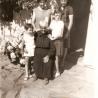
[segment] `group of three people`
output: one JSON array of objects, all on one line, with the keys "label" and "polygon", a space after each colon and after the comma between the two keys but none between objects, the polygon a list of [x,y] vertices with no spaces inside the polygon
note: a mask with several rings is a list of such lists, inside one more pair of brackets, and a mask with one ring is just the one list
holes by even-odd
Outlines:
[{"label": "group of three people", "polygon": [[[34,69],[35,75],[34,73],[33,79],[35,80],[38,78],[43,78],[45,79],[45,83],[46,85],[49,81],[49,80],[53,75],[53,66],[55,62],[56,71],[55,76],[56,77],[60,76],[59,63],[59,57],[64,56],[64,58],[65,58],[66,52],[69,45],[64,45],[64,38],[66,42],[68,39],[69,38],[68,36],[70,32],[71,26],[72,28],[73,16],[73,11],[71,7],[69,6],[65,6],[67,5],[67,0],[66,1],[66,2],[62,2],[61,10],[57,9],[54,9],[54,13],[52,13],[53,16],[54,14],[54,18],[52,20],[51,17],[51,10],[49,9],[44,9],[44,4],[46,3],[42,0],[39,2],[39,6],[37,8],[33,9],[32,20],[32,25],[34,26],[31,26],[31,24],[26,24],[25,28],[27,33],[23,33],[27,35],[24,38],[25,46],[25,48],[24,55],[26,59],[25,67],[26,73],[25,80],[27,80],[29,76],[28,66],[29,64],[29,58],[33,56],[34,56]],[[33,27],[33,31],[35,31],[36,32],[31,33]],[[34,42],[32,43],[30,42],[34,40]],[[64,51],[65,53],[63,53],[63,49]],[[32,51],[31,53],[29,52]],[[33,37],[32,35],[33,33]]]}]

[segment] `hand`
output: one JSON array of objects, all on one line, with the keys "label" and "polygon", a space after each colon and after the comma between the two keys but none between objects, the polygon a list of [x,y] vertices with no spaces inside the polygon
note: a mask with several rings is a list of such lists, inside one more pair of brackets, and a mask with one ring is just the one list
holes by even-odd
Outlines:
[{"label": "hand", "polygon": [[48,37],[50,40],[55,40],[56,38],[51,36],[51,34],[49,34]]},{"label": "hand", "polygon": [[48,38],[52,40],[52,37],[50,33],[48,36]]},{"label": "hand", "polygon": [[43,59],[43,62],[46,63],[49,61],[49,56],[45,56]]}]

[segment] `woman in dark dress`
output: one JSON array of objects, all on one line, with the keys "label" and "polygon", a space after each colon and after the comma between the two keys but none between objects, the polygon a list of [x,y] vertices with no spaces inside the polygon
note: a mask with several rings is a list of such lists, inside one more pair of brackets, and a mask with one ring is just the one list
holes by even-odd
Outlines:
[{"label": "woman in dark dress", "polygon": [[60,7],[61,11],[62,15],[61,14],[61,19],[64,23],[64,28],[65,26],[64,30],[64,34],[63,32],[64,36],[63,34],[64,46],[64,50],[63,59],[61,61],[64,66],[64,64],[65,60],[68,52],[70,48],[70,33],[72,32],[70,32],[72,28],[73,23],[73,19],[74,15],[73,14],[73,10],[72,6],[71,6],[67,3],[69,3],[69,0],[61,0],[61,9]]},{"label": "woman in dark dress", "polygon": [[44,22],[41,21],[40,24],[41,31],[40,29],[35,35],[35,46],[36,44],[34,59],[34,68],[35,72],[34,79],[36,80],[37,78],[41,78],[45,80],[45,84],[48,84],[50,78],[51,79],[53,75],[53,68],[55,56],[55,50],[54,46],[52,42],[48,37],[48,34],[52,32],[48,30],[45,28],[45,26]]}]

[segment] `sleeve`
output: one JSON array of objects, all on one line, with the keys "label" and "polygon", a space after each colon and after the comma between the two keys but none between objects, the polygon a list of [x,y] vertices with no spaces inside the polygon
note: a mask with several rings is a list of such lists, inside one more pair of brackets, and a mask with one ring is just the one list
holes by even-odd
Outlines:
[{"label": "sleeve", "polygon": [[73,8],[70,6],[68,6],[67,11],[68,9],[68,14],[71,15],[73,15]]},{"label": "sleeve", "polygon": [[64,22],[62,21],[61,33],[61,37],[63,37],[64,29]]}]

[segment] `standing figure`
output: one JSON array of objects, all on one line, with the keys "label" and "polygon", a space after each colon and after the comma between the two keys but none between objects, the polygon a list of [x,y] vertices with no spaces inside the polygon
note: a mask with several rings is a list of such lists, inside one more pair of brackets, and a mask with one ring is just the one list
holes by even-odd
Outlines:
[{"label": "standing figure", "polygon": [[62,14],[61,18],[64,23],[64,50],[63,63],[64,63],[68,50],[70,47],[70,31],[72,27],[73,23],[73,8],[72,7],[68,5],[68,0],[62,0],[61,3],[61,10]]},{"label": "standing figure", "polygon": [[27,24],[25,25],[25,29],[26,31],[24,33],[24,38],[23,36],[24,44],[24,55],[23,55],[25,59],[25,76],[24,80],[28,80],[28,78],[32,76],[31,73],[31,59],[34,55],[35,45],[34,38],[34,34],[33,29],[34,29],[32,25],[31,24]]},{"label": "standing figure", "polygon": [[44,1],[46,0],[40,0],[39,5],[38,7],[33,9],[32,22],[33,25],[34,23],[35,30],[39,30],[40,29],[39,24],[40,21],[44,21],[44,19],[47,23],[48,25],[49,23],[50,17],[50,13],[51,13],[50,9],[45,9],[45,6],[44,6],[46,2]]},{"label": "standing figure", "polygon": [[34,57],[34,69],[35,73],[34,80],[38,79],[36,78],[41,78],[45,80],[45,84],[48,84],[50,78],[51,79],[53,76],[53,69],[54,65],[55,53],[55,48],[52,42],[49,38],[48,36],[51,31],[46,29],[46,24],[48,23],[41,21],[40,22],[40,30],[38,31],[37,32],[35,36],[35,45],[36,45]]},{"label": "standing figure", "polygon": [[51,0],[50,3],[51,15],[51,21],[55,18],[55,14],[54,16],[56,9],[57,11],[59,7],[57,1],[55,0]]},{"label": "standing figure", "polygon": [[55,12],[55,19],[51,21],[49,28],[52,30],[52,34],[50,34],[50,39],[53,40],[54,46],[55,44],[56,52],[56,57],[55,61],[56,71],[55,77],[61,76],[60,75],[60,71],[59,66],[60,64],[59,63],[61,56],[62,58],[63,52],[63,35],[64,27],[64,23],[61,19],[61,14],[59,10]]}]

